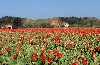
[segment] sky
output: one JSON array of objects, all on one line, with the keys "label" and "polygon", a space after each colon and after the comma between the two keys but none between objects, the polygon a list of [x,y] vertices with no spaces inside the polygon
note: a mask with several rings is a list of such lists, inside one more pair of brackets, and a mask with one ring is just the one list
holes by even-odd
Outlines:
[{"label": "sky", "polygon": [[0,0],[0,17],[7,16],[21,17],[24,18],[39,19],[49,18],[58,17],[69,17],[73,16],[78,17],[93,17],[100,18],[100,0]]}]

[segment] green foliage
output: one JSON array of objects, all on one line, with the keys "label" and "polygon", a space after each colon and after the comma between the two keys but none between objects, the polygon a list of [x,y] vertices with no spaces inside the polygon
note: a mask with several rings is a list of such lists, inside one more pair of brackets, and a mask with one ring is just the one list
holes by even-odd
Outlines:
[{"label": "green foliage", "polygon": [[[7,16],[0,18],[0,27],[5,25],[6,24],[10,24],[14,27],[12,28],[52,28],[52,26],[50,26],[50,23],[53,18],[43,19],[32,20],[32,19],[23,18],[10,16]],[[93,17],[82,17],[84,18],[80,17],[75,17],[71,16],[73,17],[53,17],[57,19],[58,19],[61,24],[61,22],[65,22],[69,23],[70,27],[100,27],[100,19]],[[59,26],[54,26],[57,27],[63,27],[61,26],[57,25]]]},{"label": "green foliage", "polygon": [[[0,37],[1,35],[0,42],[0,63],[3,65],[34,65],[70,65],[75,61],[77,61],[79,65],[83,65],[82,62],[82,60],[86,60],[88,61],[87,65],[91,65],[91,64],[95,65],[99,65],[100,63],[100,52],[99,54],[100,48],[99,46],[98,52],[97,50],[96,52],[96,48],[100,45],[100,36],[99,34],[95,34],[89,33],[88,34],[82,33],[69,33],[65,32],[59,33],[49,33],[37,32],[39,33],[33,32],[28,32],[30,33],[24,32],[12,32],[14,33],[8,32],[1,32]],[[41,56],[44,56],[42,55],[46,56],[46,60],[44,61],[41,60]],[[53,58],[53,61],[50,63],[48,60],[48,58]],[[36,54],[35,55],[35,59],[30,57],[34,55],[34,53],[38,53]],[[93,50],[94,52],[95,50],[96,54],[92,54]],[[90,45],[91,47],[91,49],[87,49],[89,48]],[[60,53],[63,55],[58,55]],[[47,53],[50,52],[50,55]],[[10,51],[9,49],[8,47],[10,47]],[[12,55],[16,55],[16,57],[14,56]],[[53,51],[56,50],[55,52]],[[20,53],[15,53],[18,52]],[[94,57],[92,56],[95,55]],[[1,52],[2,50],[2,54]],[[72,45],[69,45],[70,44]],[[42,51],[44,52],[41,52]]]}]

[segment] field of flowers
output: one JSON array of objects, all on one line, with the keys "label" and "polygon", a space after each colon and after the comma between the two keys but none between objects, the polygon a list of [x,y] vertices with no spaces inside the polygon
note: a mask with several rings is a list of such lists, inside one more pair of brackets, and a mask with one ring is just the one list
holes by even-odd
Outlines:
[{"label": "field of flowers", "polygon": [[100,65],[100,29],[98,28],[32,28],[28,29],[0,29],[0,65]]}]

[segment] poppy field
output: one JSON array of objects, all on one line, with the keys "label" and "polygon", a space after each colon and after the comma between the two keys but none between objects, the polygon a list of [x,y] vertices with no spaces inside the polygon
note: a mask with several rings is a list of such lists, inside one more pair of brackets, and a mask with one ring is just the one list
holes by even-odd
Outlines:
[{"label": "poppy field", "polygon": [[100,65],[100,29],[98,28],[28,28],[22,29],[0,29],[0,64],[3,65]]}]

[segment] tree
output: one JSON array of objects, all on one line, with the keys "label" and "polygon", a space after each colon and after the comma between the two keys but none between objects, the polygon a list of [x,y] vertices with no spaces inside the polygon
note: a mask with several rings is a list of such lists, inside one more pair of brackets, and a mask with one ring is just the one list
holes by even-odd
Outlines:
[{"label": "tree", "polygon": [[34,23],[32,19],[24,19],[20,22],[22,23],[22,27],[26,28],[30,28],[34,27],[34,25],[33,27]]}]

